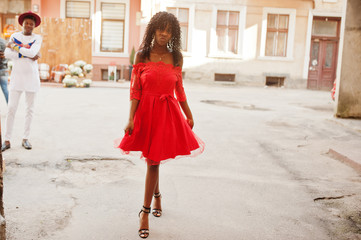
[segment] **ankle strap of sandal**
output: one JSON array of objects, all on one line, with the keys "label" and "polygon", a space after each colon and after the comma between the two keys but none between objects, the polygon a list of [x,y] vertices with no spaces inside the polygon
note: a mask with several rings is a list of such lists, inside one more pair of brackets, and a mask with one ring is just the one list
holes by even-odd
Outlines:
[{"label": "ankle strap of sandal", "polygon": [[149,206],[149,208],[144,206],[143,204],[143,209],[140,211],[143,211],[145,213],[150,213],[151,212],[151,208]]},{"label": "ankle strap of sandal", "polygon": [[161,197],[161,195],[159,191],[158,193],[154,193],[154,197],[157,198]]}]

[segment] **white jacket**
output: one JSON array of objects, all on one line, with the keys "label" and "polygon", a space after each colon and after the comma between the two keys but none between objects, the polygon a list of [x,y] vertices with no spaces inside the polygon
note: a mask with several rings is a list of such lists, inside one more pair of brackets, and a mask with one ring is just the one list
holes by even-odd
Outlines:
[{"label": "white jacket", "polygon": [[40,80],[37,61],[29,59],[34,57],[39,53],[42,43],[42,39],[40,35],[34,34],[27,36],[21,32],[17,32],[12,34],[9,41],[15,43],[20,42],[24,45],[31,45],[30,48],[25,47],[21,47],[19,53],[9,48],[6,48],[5,53],[5,57],[12,60],[13,64],[10,79],[9,89],[11,90],[33,92],[37,92],[40,88]]}]

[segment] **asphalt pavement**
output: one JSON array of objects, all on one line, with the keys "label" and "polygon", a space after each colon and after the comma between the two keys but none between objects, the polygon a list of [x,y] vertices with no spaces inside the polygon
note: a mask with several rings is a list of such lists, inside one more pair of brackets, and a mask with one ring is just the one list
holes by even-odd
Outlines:
[{"label": "asphalt pavement", "polygon": [[[150,239],[204,240],[237,239],[253,240],[264,239],[287,240],[302,239],[361,239],[361,119],[338,119],[333,116],[334,103],[329,92],[278,88],[254,88],[235,85],[209,84],[185,82],[186,91],[195,122],[194,132],[207,144],[204,153],[194,158],[181,158],[162,164],[160,171],[163,215],[160,219],[150,216]],[[137,156],[123,155],[113,147],[114,140],[122,136],[129,110],[129,82],[114,83],[94,82],[91,88],[64,88],[58,85],[44,83],[37,97],[31,137],[32,150],[23,150],[21,143],[24,120],[24,96],[21,101],[16,117],[11,149],[3,153],[6,165],[4,176],[4,200],[7,240],[89,240],[138,239],[138,213],[142,205],[146,164]],[[0,98],[1,125],[5,127],[6,105],[4,100]]]}]

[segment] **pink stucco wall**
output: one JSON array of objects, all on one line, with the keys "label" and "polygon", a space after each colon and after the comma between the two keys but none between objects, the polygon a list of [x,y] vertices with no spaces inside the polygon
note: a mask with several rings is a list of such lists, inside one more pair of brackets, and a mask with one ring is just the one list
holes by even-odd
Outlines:
[{"label": "pink stucco wall", "polygon": [[[136,12],[139,12],[141,8],[141,0],[130,0],[130,14],[129,37],[129,55],[134,45],[135,50],[138,50],[139,45],[140,33],[140,26],[136,26]],[[45,17],[60,18],[60,0],[32,0],[32,4],[39,4],[39,13],[41,17]],[[92,64],[109,64],[110,62],[114,62],[117,64],[129,64],[129,58],[109,57],[92,57]],[[96,1],[93,2],[96,4]],[[94,8],[95,10],[95,5]]]},{"label": "pink stucco wall", "polygon": [[40,13],[42,17],[60,18],[60,0],[41,0],[41,11]]},{"label": "pink stucco wall", "polygon": [[[139,43],[140,35],[140,26],[136,26],[136,13],[141,11],[141,0],[130,0],[129,23],[129,36],[128,51],[130,56],[131,51],[134,45],[135,50],[138,50],[140,42]],[[93,72],[96,79],[93,80],[99,80],[101,71],[105,66],[112,64],[116,64],[117,66],[124,65],[129,66],[129,57],[97,57],[93,56],[92,59],[92,63],[94,67]],[[61,0],[32,0],[32,5],[37,4],[39,7],[39,13],[41,17],[61,18],[60,8]],[[95,5],[98,0],[94,0],[94,5],[93,9],[96,9]]]},{"label": "pink stucco wall", "polygon": [[[141,8],[141,0],[130,0],[130,15],[129,36],[129,56],[134,45],[134,47],[136,51],[138,50],[140,43],[139,41],[140,37],[140,26],[136,26],[136,12],[139,12]],[[129,63],[129,58],[109,57],[93,57],[92,59],[92,63],[95,64],[104,64],[108,65],[112,62],[118,65],[128,65]]]},{"label": "pink stucco wall", "polygon": [[32,0],[31,3],[31,10],[34,11],[34,5],[38,5],[38,9],[39,8],[37,13],[40,14],[41,17],[41,0]]},{"label": "pink stucco wall", "polygon": [[[129,62],[129,57],[98,57],[94,56],[92,59],[92,63],[94,68],[93,71],[93,80],[102,80],[101,73],[102,69],[107,69],[108,65],[115,64],[119,70],[122,68],[121,65],[123,65],[123,77],[126,79],[129,79],[129,72],[128,68]],[[139,45],[140,27],[136,25],[136,13],[140,11],[141,7],[141,0],[130,0],[129,23],[129,34],[128,51],[130,56],[131,51],[134,45],[135,50],[138,50]]]},{"label": "pink stucco wall", "polygon": [[141,10],[141,0],[131,0],[130,3],[130,27],[129,48],[129,52],[131,52],[133,45],[136,51],[137,51],[139,47],[140,41],[139,43],[140,35],[140,26],[136,26],[136,12],[140,12]]}]

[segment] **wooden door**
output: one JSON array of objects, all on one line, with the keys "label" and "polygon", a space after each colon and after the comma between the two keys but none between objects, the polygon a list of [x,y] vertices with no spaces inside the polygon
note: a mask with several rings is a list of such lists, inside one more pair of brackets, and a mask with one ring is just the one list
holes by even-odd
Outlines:
[{"label": "wooden door", "polygon": [[318,88],[318,89],[323,90],[331,90],[333,86],[333,84],[335,80],[336,75],[337,53],[337,42],[333,41],[322,40],[321,43],[321,52],[322,60],[321,71],[320,82]]},{"label": "wooden door", "polygon": [[337,54],[338,50],[340,18],[314,17],[313,21],[312,32],[310,55],[308,81],[307,87],[310,89],[325,90],[331,90],[336,76]]},{"label": "wooden door", "polygon": [[311,45],[311,49],[309,67],[308,82],[308,86],[306,86],[310,89],[318,89],[318,85],[319,85],[318,81],[320,78],[321,72],[320,63],[319,65],[320,59],[320,43],[319,39],[312,39]]},{"label": "wooden door", "polygon": [[316,38],[312,39],[311,48],[309,67],[308,82],[308,89],[326,90],[330,90],[332,89],[336,74],[337,52],[337,41],[334,41],[326,39],[320,39]]}]

